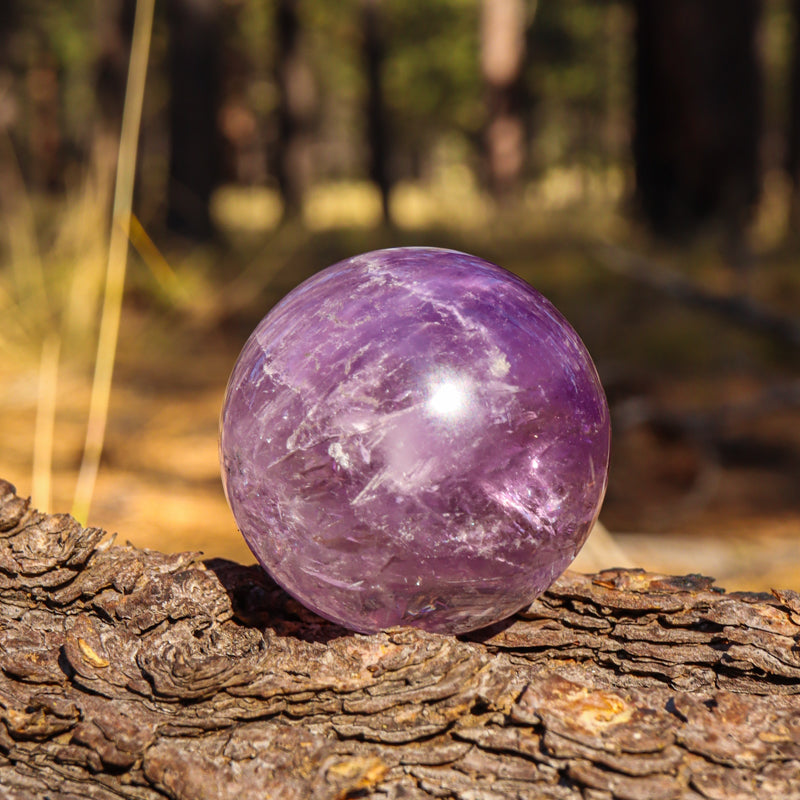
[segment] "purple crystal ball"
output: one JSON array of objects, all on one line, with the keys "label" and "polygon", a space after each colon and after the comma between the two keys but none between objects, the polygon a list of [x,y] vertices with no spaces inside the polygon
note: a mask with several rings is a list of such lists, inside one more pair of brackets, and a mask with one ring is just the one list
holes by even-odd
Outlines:
[{"label": "purple crystal ball", "polygon": [[280,585],[311,610],[355,631],[372,632],[394,625],[411,625],[434,631],[461,633],[498,621],[527,605],[567,568],[583,544],[597,516],[606,485],[610,438],[608,406],[595,368],[578,335],[549,301],[516,276],[477,257],[449,250],[409,247],[360,254],[321,271],[288,294],[259,324],[243,348],[230,377],[221,418],[220,452],[225,493],[241,532],[259,562]]}]

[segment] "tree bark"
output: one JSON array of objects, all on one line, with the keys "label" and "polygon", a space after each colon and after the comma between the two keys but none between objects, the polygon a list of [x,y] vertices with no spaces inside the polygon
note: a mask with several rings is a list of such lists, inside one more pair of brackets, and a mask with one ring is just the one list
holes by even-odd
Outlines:
[{"label": "tree bark", "polygon": [[[97,112],[93,129],[93,137],[91,145],[91,159],[100,179],[100,185],[113,187],[119,147],[134,24],[137,0],[114,0],[102,4],[98,13],[96,38],[98,53],[95,65],[94,83]],[[110,224],[112,209],[112,196],[108,192],[106,213]]]},{"label": "tree bark", "polygon": [[362,0],[363,52],[367,83],[366,120],[367,136],[369,147],[369,176],[380,191],[384,223],[391,223],[391,210],[390,205],[391,183],[389,162],[390,158],[390,146],[388,132],[386,107],[383,84],[383,68],[386,51],[382,5],[381,0]]},{"label": "tree bark", "polygon": [[120,130],[125,98],[126,84],[136,5],[136,0],[117,0],[101,5],[98,29],[98,43],[99,53],[96,66],[95,86],[100,118],[103,126],[118,140]]},{"label": "tree bark", "polygon": [[8,0],[0,5],[0,209],[14,207],[17,201],[14,195],[18,189],[16,175],[19,157],[18,128],[20,114],[18,69],[13,57],[14,43],[20,23],[20,12],[17,0]]},{"label": "tree bark", "polygon": [[635,114],[634,151],[638,200],[647,221],[659,233],[674,237],[690,236],[705,224],[721,220],[733,235],[740,235],[758,199],[760,190],[759,147],[762,111],[761,68],[757,42],[762,0],[743,0],[734,4],[721,0],[636,0]]},{"label": "tree bark", "polygon": [[64,154],[61,79],[62,66],[42,29],[39,16],[29,14],[25,4],[17,0],[4,0],[0,5],[0,193],[13,201],[13,194],[23,188],[18,186],[17,175],[23,178],[26,188],[42,192],[63,190],[63,168]]},{"label": "tree bark", "polygon": [[220,139],[218,128],[221,59],[220,12],[219,0],[172,0],[168,3],[170,95],[169,111],[170,143],[169,181],[167,195],[167,225],[171,230],[197,240],[205,240],[213,235],[213,227],[210,212],[210,200],[218,180]]},{"label": "tree bark", "polygon": [[37,52],[27,70],[25,88],[28,115],[27,126],[27,159],[23,158],[27,181],[36,191],[57,192],[64,190],[64,148],[62,109],[62,67],[55,53],[43,38]]},{"label": "tree bark", "polygon": [[771,595],[727,594],[703,576],[674,577],[614,569],[588,576],[566,573],[546,594],[506,622],[462,638],[399,628],[369,636],[352,634],[311,614],[281,591],[260,569],[185,553],[169,555],[109,543],[100,529],[84,529],[69,516],[38,514],[8,483],[0,481],[0,781],[5,798],[259,799],[408,798],[643,798],[800,797],[800,593],[778,590]]},{"label": "tree bark", "polygon": [[481,66],[486,89],[487,115],[484,140],[489,188],[497,199],[506,200],[518,186],[525,160],[526,134],[523,118],[524,100],[523,70],[526,51],[526,12],[523,0],[483,0],[481,8]]},{"label": "tree bark", "polygon": [[316,91],[311,71],[303,56],[301,26],[297,0],[278,0],[276,11],[277,56],[275,68],[279,97],[277,113],[277,137],[273,162],[274,170],[284,204],[284,214],[287,219],[301,214],[303,194],[308,177],[308,132],[316,105]]},{"label": "tree bark", "polygon": [[9,136],[15,127],[19,114],[16,81],[16,71],[14,61],[11,55],[13,48],[13,42],[19,26],[20,13],[17,0],[5,0],[0,6],[0,136]]},{"label": "tree bark", "polygon": [[791,7],[794,32],[789,80],[789,112],[786,154],[786,170],[792,183],[791,211],[790,218],[795,235],[800,229],[800,0],[792,0]]}]

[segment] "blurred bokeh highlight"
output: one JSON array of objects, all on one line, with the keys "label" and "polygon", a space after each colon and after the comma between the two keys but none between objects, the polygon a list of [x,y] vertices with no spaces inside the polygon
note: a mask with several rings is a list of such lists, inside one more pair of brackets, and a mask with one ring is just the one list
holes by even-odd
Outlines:
[{"label": "blurred bokeh highlight", "polygon": [[[789,0],[381,0],[159,0],[150,21],[135,0],[4,0],[0,5],[0,472],[44,510],[70,510],[84,453],[103,308],[108,309],[113,232],[128,239],[118,342],[112,342],[113,380],[88,520],[142,546],[252,561],[223,499],[217,463],[217,423],[224,388],[238,351],[257,322],[291,287],[333,262],[368,249],[411,244],[451,247],[473,253],[514,271],[549,296],[579,332],[596,361],[610,401],[614,432],[610,483],[602,518],[612,537],[592,539],[575,567],[588,570],[625,563],[675,573],[714,574],[728,589],[798,588],[800,571],[800,2]],[[131,209],[119,205],[120,167],[136,173]],[[119,140],[138,95],[143,108],[133,145]],[[130,89],[129,68],[138,56],[146,86]]]}]

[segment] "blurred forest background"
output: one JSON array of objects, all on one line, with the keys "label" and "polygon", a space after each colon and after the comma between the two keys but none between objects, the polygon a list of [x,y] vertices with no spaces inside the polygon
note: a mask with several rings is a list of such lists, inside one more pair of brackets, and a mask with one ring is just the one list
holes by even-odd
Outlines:
[{"label": "blurred forest background", "polygon": [[[143,546],[252,560],[237,532],[220,490],[216,450],[217,420],[227,376],[247,335],[271,305],[301,280],[338,259],[376,247],[422,244],[465,249],[513,270],[549,296],[576,327],[596,360],[612,409],[614,436],[610,484],[602,519],[614,533],[615,551],[588,553],[577,565],[591,568],[627,563],[674,572],[707,572],[731,588],[765,589],[800,584],[800,0],[160,0],[113,0],[3,0],[0,4],[0,473],[47,510],[68,509]],[[124,199],[125,171],[136,182],[131,206]],[[112,377],[110,398],[96,387]]]}]

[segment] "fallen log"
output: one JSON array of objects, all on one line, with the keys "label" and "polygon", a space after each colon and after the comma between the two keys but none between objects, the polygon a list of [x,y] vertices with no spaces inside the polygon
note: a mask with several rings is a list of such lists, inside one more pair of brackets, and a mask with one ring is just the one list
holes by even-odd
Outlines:
[{"label": "fallen log", "polygon": [[650,287],[686,305],[710,312],[739,326],[768,336],[782,344],[800,347],[800,320],[794,317],[782,315],[744,295],[725,295],[706,288],[653,260],[615,245],[601,243],[589,253],[593,261],[613,272]]},{"label": "fallen log", "polygon": [[582,798],[800,798],[800,595],[792,591],[758,594],[726,593],[702,576],[673,577],[617,568],[589,576],[567,573],[545,595],[503,624],[460,638],[398,628],[370,636],[352,634],[307,612],[258,569],[188,553],[168,554],[112,544],[99,528],[83,528],[69,516],[37,513],[7,482],[0,481],[0,792],[2,798],[237,800],[367,798]]}]

